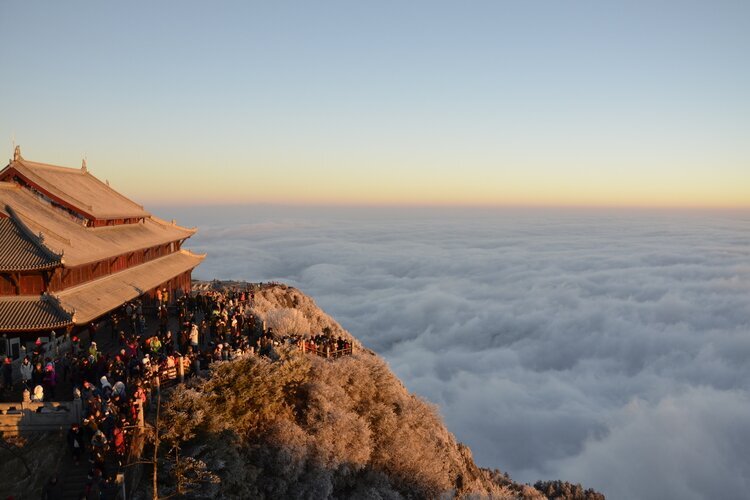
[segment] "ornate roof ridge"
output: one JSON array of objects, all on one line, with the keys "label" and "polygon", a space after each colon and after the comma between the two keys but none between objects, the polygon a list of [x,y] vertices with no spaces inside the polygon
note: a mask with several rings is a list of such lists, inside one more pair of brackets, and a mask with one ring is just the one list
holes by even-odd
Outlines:
[{"label": "ornate roof ridge", "polygon": [[33,243],[50,259],[60,264],[64,264],[64,253],[56,253],[44,244],[44,237],[42,233],[35,235],[21,219],[13,208],[9,205],[5,205],[4,209],[10,216],[10,218],[16,226],[24,235],[27,239]]},{"label": "ornate roof ridge", "polygon": [[[145,211],[144,206],[131,199],[114,189],[107,183],[100,180],[89,171],[85,160],[83,160],[83,164],[81,168],[68,167],[38,162],[27,160],[23,158],[17,161],[28,168],[40,168],[73,175],[72,174],[90,177],[111,193],[128,202],[132,203]],[[92,209],[90,205],[87,208]]]},{"label": "ornate roof ridge", "polygon": [[60,312],[69,316],[71,322],[75,322],[75,316],[76,312],[75,309],[67,310],[62,304],[58,296],[52,293],[44,292],[41,296],[41,300],[42,300],[54,306]]},{"label": "ornate roof ridge", "polygon": [[[29,180],[39,185],[44,187],[45,190],[50,190],[54,196],[62,195],[72,204],[80,209],[85,209],[89,211],[93,210],[92,206],[67,193],[60,190],[55,186],[50,186],[48,182],[36,173],[33,166],[26,164],[39,165],[32,162],[28,162],[25,160],[19,160],[21,161],[16,161],[9,165],[11,168],[15,168],[22,176],[31,177]],[[55,167],[59,171],[63,171],[66,173],[76,170],[64,167]],[[48,167],[53,167],[55,166],[48,165],[44,167],[50,170],[56,170]],[[18,166],[22,166],[19,172]],[[79,170],[77,174],[82,174]],[[53,190],[57,192],[57,193],[51,191]]]}]

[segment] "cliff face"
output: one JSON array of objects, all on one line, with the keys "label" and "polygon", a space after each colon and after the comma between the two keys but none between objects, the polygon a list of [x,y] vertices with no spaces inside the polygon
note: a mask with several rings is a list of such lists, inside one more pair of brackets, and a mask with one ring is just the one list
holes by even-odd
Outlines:
[{"label": "cliff face", "polygon": [[[370,351],[355,348],[354,355],[331,361],[281,346],[265,357],[253,356],[232,362],[215,364],[208,379],[178,389],[166,406],[166,417],[179,436],[183,454],[206,464],[206,469],[220,478],[222,482],[194,481],[194,495],[233,498],[395,498],[479,497],[536,499],[547,497],[533,487],[514,483],[504,475],[477,468],[469,449],[457,442],[440,419],[434,406],[408,392],[380,358]],[[309,298],[296,289],[280,286],[256,292],[256,314],[280,329],[299,323],[315,333],[327,327],[336,335],[353,338]]]}]

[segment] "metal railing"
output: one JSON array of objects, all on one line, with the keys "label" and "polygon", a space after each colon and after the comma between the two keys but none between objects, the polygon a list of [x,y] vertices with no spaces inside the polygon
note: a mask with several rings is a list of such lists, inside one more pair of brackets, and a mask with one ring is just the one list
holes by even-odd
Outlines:
[{"label": "metal railing", "polygon": [[311,342],[301,341],[298,348],[304,353],[308,353],[329,359],[336,359],[344,356],[353,354],[353,347],[351,344],[341,349],[331,349],[331,346],[319,346]]}]

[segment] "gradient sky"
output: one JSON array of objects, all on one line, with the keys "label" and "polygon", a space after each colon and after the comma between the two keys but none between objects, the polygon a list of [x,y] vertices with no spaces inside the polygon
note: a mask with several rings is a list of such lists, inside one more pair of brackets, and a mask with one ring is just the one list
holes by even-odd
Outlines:
[{"label": "gradient sky", "polygon": [[0,150],[10,155],[13,135],[28,159],[77,167],[84,154],[93,173],[142,203],[173,202],[193,203],[240,202],[288,203],[750,206],[750,1],[688,1],[296,2],[35,2],[6,0],[0,3],[0,26],[5,37],[0,49],[2,111],[0,115]]}]

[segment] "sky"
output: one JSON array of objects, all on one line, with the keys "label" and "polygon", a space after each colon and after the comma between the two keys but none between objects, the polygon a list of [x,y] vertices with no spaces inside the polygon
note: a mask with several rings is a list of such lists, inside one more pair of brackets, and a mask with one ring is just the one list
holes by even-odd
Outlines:
[{"label": "sky", "polygon": [[750,483],[750,302],[750,215],[749,211],[610,210],[531,208],[353,209],[259,206],[164,209],[201,229],[187,243],[193,250],[209,254],[193,276],[205,279],[278,280],[298,287],[368,347],[383,356],[408,389],[438,406],[449,430],[470,447],[478,466],[501,469],[520,482],[561,479],[599,490],[610,500],[689,500],[746,498]]},{"label": "sky", "polygon": [[259,203],[345,205],[503,205],[748,207],[750,202],[750,5],[745,1],[666,1],[320,2],[128,2],[113,5],[99,2],[0,1],[0,26],[7,42],[0,46],[0,103],[0,148],[10,157],[14,139],[27,159],[77,167],[85,156],[91,172],[142,203]]},{"label": "sky", "polygon": [[361,340],[384,357],[409,389],[437,404],[450,430],[471,447],[479,465],[503,469],[520,481],[561,478],[595,487],[614,499],[743,498],[750,487],[750,392],[748,209],[750,197],[750,1],[555,1],[201,2],[186,0],[108,3],[0,0],[0,69],[0,150],[11,156],[14,140],[29,160],[78,167],[85,156],[90,172],[160,215],[200,229],[187,246],[209,254],[194,276],[257,280],[277,279],[299,286]]}]

